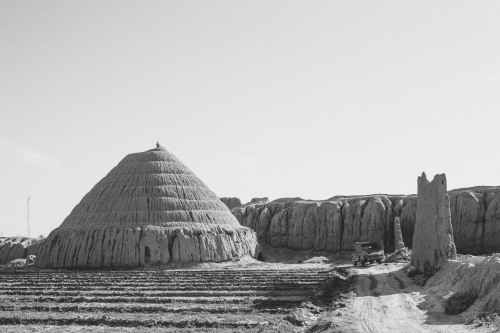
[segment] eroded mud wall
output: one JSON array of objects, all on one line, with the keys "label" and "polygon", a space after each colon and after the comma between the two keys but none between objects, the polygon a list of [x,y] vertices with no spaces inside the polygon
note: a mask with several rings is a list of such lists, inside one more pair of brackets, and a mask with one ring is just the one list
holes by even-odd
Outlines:
[{"label": "eroded mud wall", "polygon": [[28,247],[29,247],[38,242],[38,240],[36,239],[24,237],[11,237],[7,238],[0,242],[0,265],[3,265],[14,259],[23,259],[27,257],[28,253]]},{"label": "eroded mud wall", "polygon": [[[294,249],[313,249],[333,252],[352,249],[351,243],[355,241],[376,240],[383,240],[387,249],[394,249],[394,218],[399,217],[403,243],[412,249],[417,207],[417,197],[413,195],[405,196],[383,195],[372,195],[348,198],[337,197],[324,201],[306,201],[299,198],[287,198],[266,202],[249,203],[232,209],[232,213],[242,225],[249,227],[256,231],[260,242],[265,242],[275,247],[286,247]],[[476,187],[447,192],[450,198],[450,210],[456,248],[459,253],[472,254],[500,252],[500,238],[494,236],[500,234],[500,189],[496,187]]]},{"label": "eroded mud wall", "polygon": [[[385,196],[367,197],[337,200],[317,201],[306,201],[299,199],[286,199],[265,203],[250,203],[232,210],[233,214],[243,226],[249,227],[256,231],[258,240],[269,244],[274,247],[285,247],[296,250],[313,250],[334,252],[352,249],[352,243],[358,241],[374,241],[383,240],[387,248],[394,247],[394,205],[390,198]],[[399,210],[399,214],[403,211],[400,205]]]}]

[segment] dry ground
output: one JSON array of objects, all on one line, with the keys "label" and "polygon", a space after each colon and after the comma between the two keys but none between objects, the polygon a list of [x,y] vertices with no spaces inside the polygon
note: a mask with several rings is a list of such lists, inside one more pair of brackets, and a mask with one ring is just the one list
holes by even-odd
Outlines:
[{"label": "dry ground", "polygon": [[460,316],[446,315],[444,311],[441,299],[430,293],[426,292],[426,288],[415,284],[413,280],[408,277],[404,269],[405,263],[397,263],[393,264],[372,265],[365,267],[353,267],[348,270],[356,276],[354,284],[355,297],[347,302],[347,307],[333,312],[327,317],[322,317],[323,325],[318,325],[318,329],[313,331],[336,332],[350,332],[383,333],[387,332],[402,333],[415,333],[426,332],[453,333],[474,332],[478,333],[489,332],[498,332],[498,328],[490,327],[484,327],[476,328],[470,325],[463,325],[469,320]]},{"label": "dry ground", "polygon": [[[265,264],[251,259],[235,263],[189,265],[162,272],[145,270],[110,272],[36,272],[16,274],[0,274],[0,332],[247,332],[391,332],[395,333],[416,332],[474,332],[478,333],[495,332],[496,328],[464,325],[468,318],[443,314],[442,301],[407,276],[402,263],[352,267],[349,263],[350,253],[331,254],[282,250],[272,251],[268,249],[265,253]],[[298,312],[306,316],[305,327],[286,319]],[[350,285],[338,284],[339,278],[349,274]],[[341,276],[331,272],[333,267],[340,271]]]}]

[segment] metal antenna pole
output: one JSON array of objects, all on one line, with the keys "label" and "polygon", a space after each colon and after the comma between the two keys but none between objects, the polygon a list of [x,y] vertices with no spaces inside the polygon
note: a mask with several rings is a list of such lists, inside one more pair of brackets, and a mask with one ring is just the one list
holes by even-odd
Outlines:
[{"label": "metal antenna pole", "polygon": [[30,234],[30,197],[28,197],[27,202],[27,235],[28,237],[32,236]]}]

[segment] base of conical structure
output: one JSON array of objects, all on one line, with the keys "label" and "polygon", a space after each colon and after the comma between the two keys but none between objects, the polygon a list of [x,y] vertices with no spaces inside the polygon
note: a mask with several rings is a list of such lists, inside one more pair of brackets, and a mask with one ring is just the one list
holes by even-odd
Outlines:
[{"label": "base of conical structure", "polygon": [[35,250],[37,258],[36,265],[41,268],[103,268],[134,267],[148,265],[162,265],[179,263],[202,262],[216,262],[237,260],[245,256],[258,257],[258,246],[255,231],[243,226],[234,228],[221,227],[201,228],[165,228],[154,226],[144,226],[146,227],[126,228],[113,227],[109,228],[76,230],[72,229],[55,229]]}]

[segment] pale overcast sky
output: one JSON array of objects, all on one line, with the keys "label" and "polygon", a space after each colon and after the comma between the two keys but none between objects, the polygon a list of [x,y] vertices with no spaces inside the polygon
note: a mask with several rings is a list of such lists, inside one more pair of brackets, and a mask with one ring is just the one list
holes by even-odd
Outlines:
[{"label": "pale overcast sky", "polygon": [[499,158],[500,116],[500,1],[254,1],[40,1],[0,0],[0,231],[4,236],[26,234],[26,199],[31,196],[32,235],[46,234],[59,225],[86,193],[127,154],[152,149],[157,140],[178,157],[219,196],[236,196],[241,198],[298,196],[308,199],[325,199],[337,194],[416,193],[417,176],[424,170],[430,178],[436,173],[447,173],[449,189],[479,185],[500,185]]}]

